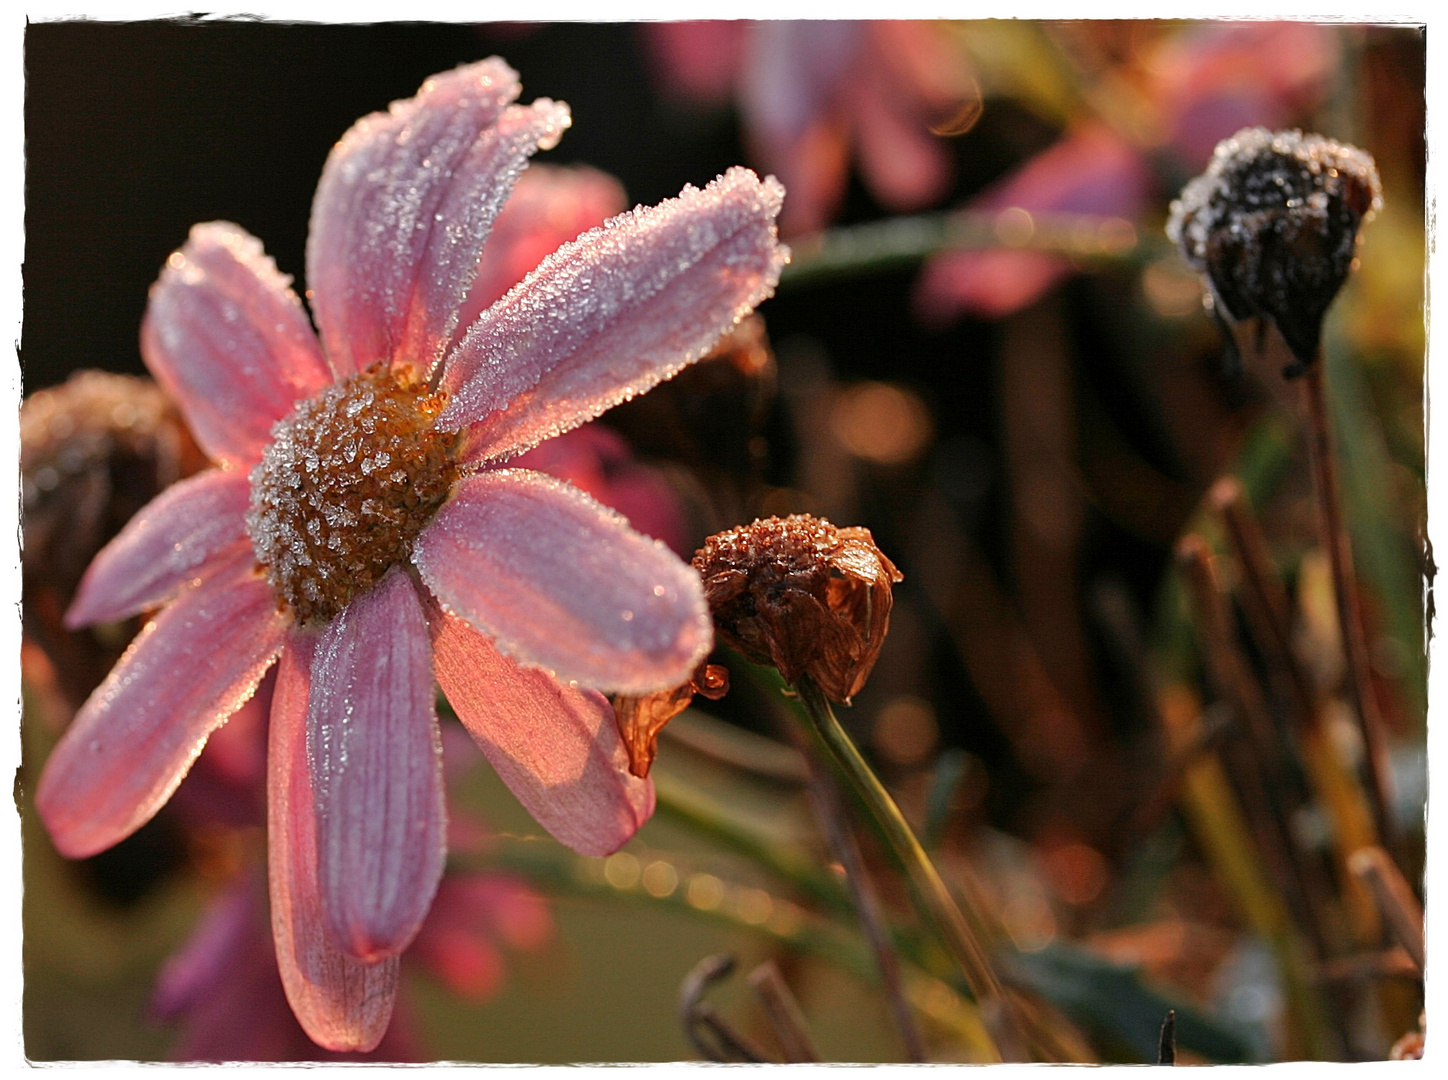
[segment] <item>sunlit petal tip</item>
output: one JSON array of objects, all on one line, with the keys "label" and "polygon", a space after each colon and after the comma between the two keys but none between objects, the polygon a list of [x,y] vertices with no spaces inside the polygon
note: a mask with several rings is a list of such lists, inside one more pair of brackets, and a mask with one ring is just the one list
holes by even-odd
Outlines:
[{"label": "sunlit petal tip", "polygon": [[583,855],[598,856],[617,850],[650,818],[654,808],[653,783],[630,775],[627,754],[616,727],[611,706],[600,693],[560,683],[541,670],[520,667],[504,655],[494,643],[463,620],[434,608],[429,619],[438,681],[458,717],[503,780],[525,808],[553,837]]}]

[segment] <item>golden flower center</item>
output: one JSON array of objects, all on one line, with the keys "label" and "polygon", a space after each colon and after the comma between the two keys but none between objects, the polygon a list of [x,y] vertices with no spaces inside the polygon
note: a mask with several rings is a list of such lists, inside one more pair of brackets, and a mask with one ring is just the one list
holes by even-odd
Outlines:
[{"label": "golden flower center", "polygon": [[433,423],[447,401],[444,394],[434,393],[407,367],[392,368],[379,363],[301,403],[272,429],[272,440],[250,475],[251,499],[246,525],[257,557],[278,596],[302,623],[329,621],[353,599],[371,589],[390,568],[408,558],[416,538],[446,498],[458,474],[455,433],[435,430]]}]

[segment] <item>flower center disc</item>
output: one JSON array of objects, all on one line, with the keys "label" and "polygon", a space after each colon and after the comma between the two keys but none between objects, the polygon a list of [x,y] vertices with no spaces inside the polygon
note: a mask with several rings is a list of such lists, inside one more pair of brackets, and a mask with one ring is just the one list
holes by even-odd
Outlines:
[{"label": "flower center disc", "polygon": [[445,404],[445,395],[431,392],[410,368],[392,368],[379,363],[299,404],[273,428],[272,441],[250,475],[251,498],[247,524],[256,557],[277,594],[301,623],[331,621],[351,600],[372,588],[391,567],[408,558],[415,540],[447,496],[459,472],[453,457],[456,434],[434,430],[433,423]]}]

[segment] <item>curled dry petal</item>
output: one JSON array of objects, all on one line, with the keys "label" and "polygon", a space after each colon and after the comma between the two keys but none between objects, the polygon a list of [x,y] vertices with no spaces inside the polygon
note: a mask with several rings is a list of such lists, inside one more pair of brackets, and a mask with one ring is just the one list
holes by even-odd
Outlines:
[{"label": "curled dry petal", "polygon": [[567,106],[541,98],[528,107],[510,106],[521,90],[516,73],[496,57],[429,78],[415,96],[356,122],[329,155],[314,201],[307,251],[308,278],[314,310],[328,357],[341,379],[380,359],[409,362],[421,371],[431,370],[452,334],[460,305],[474,279],[480,253],[496,215],[533,151],[554,145],[570,122]]},{"label": "curled dry petal", "polygon": [[627,213],[563,246],[481,317],[447,361],[441,382],[452,398],[438,422],[442,427],[469,427],[472,460],[499,460],[576,426],[668,378],[709,351],[722,335],[773,291],[789,251],[777,243],[775,224],[784,190],[772,177],[762,181],[746,169],[736,167],[701,190],[687,186],[678,198]]},{"label": "curled dry petal", "polygon": [[608,701],[597,692],[565,686],[536,669],[521,668],[463,620],[437,610],[431,622],[436,679],[458,717],[508,787],[539,824],[562,843],[584,855],[605,855],[617,849],[652,815],[654,804],[653,784],[632,777]]},{"label": "curled dry petal", "polygon": [[84,575],[65,620],[69,629],[124,618],[170,599],[189,581],[204,574],[213,564],[247,544],[244,520],[250,492],[246,477],[238,472],[213,469],[179,482],[163,491],[126,524],[125,528],[98,553]]},{"label": "curled dry petal", "polygon": [[716,701],[726,695],[729,687],[728,671],[721,666],[701,663],[690,680],[679,686],[643,696],[617,695],[613,702],[616,725],[628,752],[631,773],[639,778],[647,777],[657,752],[657,737],[668,722],[688,708],[697,693]]},{"label": "curled dry petal", "polygon": [[315,393],[331,379],[301,303],[258,240],[233,224],[214,222],[194,226],[185,245],[172,254],[152,290],[141,333],[141,348],[147,367],[170,396],[178,402],[197,441],[213,460],[240,464],[255,461],[268,440],[271,425],[289,412],[297,399]]},{"label": "curled dry petal", "polygon": [[369,1051],[379,1043],[388,1025],[397,991],[399,963],[395,956],[373,964],[364,963],[335,946],[326,932],[318,874],[312,771],[307,752],[307,717],[316,634],[303,630],[292,631],[280,663],[270,719],[268,758],[268,858],[273,938],[285,993],[294,1013],[309,1037],[322,1046],[335,1051]]},{"label": "curled dry petal", "polygon": [[568,485],[538,473],[517,469],[481,473],[463,481],[417,541],[413,558],[425,582],[446,609],[496,640],[500,649],[521,665],[549,669],[558,679],[618,692],[645,693],[683,682],[713,643],[708,614],[697,576],[666,547],[633,531],[622,517]]},{"label": "curled dry petal", "polygon": [[307,748],[314,789],[319,884],[327,927],[336,945],[370,962],[401,952],[412,939],[425,916],[442,873],[446,849],[446,821],[440,737],[436,723],[428,631],[419,599],[410,578],[399,568],[368,593],[354,600],[321,631],[312,668],[307,720]]},{"label": "curled dry petal", "polygon": [[711,537],[695,556],[693,566],[700,572],[720,639],[755,662],[774,665],[791,684],[810,676],[832,700],[847,703],[864,685],[887,635],[894,583],[903,579],[889,559],[876,547],[869,531],[861,527],[840,529],[821,519],[797,515],[758,521]]},{"label": "curled dry petal", "polygon": [[211,732],[248,700],[281,648],[287,618],[277,610],[269,585],[252,570],[250,553],[186,591],[140,633],[115,668],[84,705],[48,760],[37,790],[36,807],[60,852],[71,858],[90,856],[118,842],[150,819],[180,783]]}]

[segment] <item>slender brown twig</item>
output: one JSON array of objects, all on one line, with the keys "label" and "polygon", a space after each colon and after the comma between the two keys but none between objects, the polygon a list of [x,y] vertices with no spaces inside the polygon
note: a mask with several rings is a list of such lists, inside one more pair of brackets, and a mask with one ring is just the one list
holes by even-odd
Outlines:
[{"label": "slender brown twig", "polygon": [[1319,350],[1316,362],[1308,366],[1302,380],[1308,423],[1308,441],[1322,525],[1331,565],[1339,626],[1344,651],[1346,688],[1357,714],[1367,757],[1367,783],[1378,831],[1388,849],[1397,847],[1397,831],[1391,813],[1393,785],[1383,724],[1370,675],[1369,656],[1362,621],[1350,540],[1342,515],[1341,495],[1326,397],[1325,359]]},{"label": "slender brown twig", "polygon": [[823,1060],[815,1046],[799,1003],[785,982],[775,962],[769,959],[749,974],[749,981],[759,998],[765,1014],[784,1054],[786,1063],[817,1063]]}]

